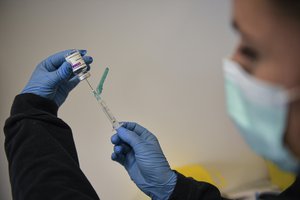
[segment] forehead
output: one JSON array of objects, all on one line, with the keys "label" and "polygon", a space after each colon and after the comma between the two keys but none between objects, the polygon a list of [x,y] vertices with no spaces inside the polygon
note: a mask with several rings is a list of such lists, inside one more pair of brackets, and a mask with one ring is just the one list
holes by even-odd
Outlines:
[{"label": "forehead", "polygon": [[[272,4],[272,0],[233,0],[233,19],[241,36],[241,41],[259,51],[260,57],[260,67],[257,68],[257,71],[264,75],[264,80],[277,80],[273,82],[280,82],[287,86],[300,82],[300,61],[299,57],[300,47],[300,23],[292,17],[284,15],[276,9]],[[264,73],[261,72],[265,69]]]},{"label": "forehead", "polygon": [[276,20],[274,19],[274,15],[271,8],[270,3],[267,3],[267,0],[252,0],[248,1],[234,0],[233,3],[233,20],[236,27],[240,32],[256,39],[260,39],[261,37],[265,37],[269,35],[273,32],[276,27]]},{"label": "forehead", "polygon": [[274,45],[280,45],[281,47],[288,46],[295,46],[296,43],[300,48],[300,36],[300,29],[299,22],[288,17],[282,15],[276,12],[272,4],[272,0],[250,0],[246,1],[238,0],[233,0],[233,21],[241,35],[245,39],[250,39],[261,45],[268,46],[271,48],[275,48]]}]

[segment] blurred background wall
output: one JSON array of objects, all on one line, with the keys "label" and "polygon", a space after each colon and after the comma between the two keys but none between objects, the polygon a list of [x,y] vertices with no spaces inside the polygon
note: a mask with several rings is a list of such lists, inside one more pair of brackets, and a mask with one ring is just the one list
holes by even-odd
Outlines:
[{"label": "blurred background wall", "polygon": [[[36,65],[47,56],[61,50],[72,48],[86,49],[94,59],[92,66],[90,82],[96,86],[105,67],[109,66],[111,70],[105,85],[103,96],[119,120],[138,122],[156,134],[172,167],[195,163],[215,163],[221,165],[227,163],[233,168],[239,166],[245,166],[249,168],[246,174],[256,174],[256,176],[265,176],[261,160],[252,154],[236,131],[226,115],[223,87],[222,66],[222,58],[230,55],[235,44],[236,38],[230,27],[230,1],[208,0],[50,0],[0,0],[0,19],[1,35],[0,39],[1,81],[0,121],[3,128],[5,120],[9,115],[10,107],[14,98],[25,85]],[[132,200],[137,199],[138,190],[132,182],[123,168],[109,159],[113,148],[110,142],[111,126],[99,108],[86,83],[82,82],[71,94],[59,112],[59,117],[66,121],[72,128],[82,168],[102,199],[117,199]],[[11,199],[7,162],[4,151],[4,136],[3,131],[0,137],[0,199]]]}]

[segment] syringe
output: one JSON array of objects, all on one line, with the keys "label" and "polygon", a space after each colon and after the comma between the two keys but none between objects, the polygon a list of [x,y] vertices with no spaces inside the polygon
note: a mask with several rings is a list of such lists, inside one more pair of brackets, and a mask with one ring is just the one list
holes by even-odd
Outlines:
[{"label": "syringe", "polygon": [[117,130],[120,126],[121,128],[121,125],[116,119],[110,110],[107,106],[105,102],[100,96],[93,88],[87,79],[84,80],[86,80],[94,95],[98,103],[107,117],[111,123],[113,127],[114,130]]}]

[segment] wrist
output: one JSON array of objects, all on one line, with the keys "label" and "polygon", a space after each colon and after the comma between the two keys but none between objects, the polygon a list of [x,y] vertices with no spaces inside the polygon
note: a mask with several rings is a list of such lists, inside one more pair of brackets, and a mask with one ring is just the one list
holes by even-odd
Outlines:
[{"label": "wrist", "polygon": [[59,108],[62,103],[60,103],[54,98],[54,94],[51,92],[41,92],[40,89],[41,88],[37,89],[30,87],[32,88],[27,88],[25,87],[21,92],[20,94],[27,94],[36,95],[42,98],[44,98],[55,103]]},{"label": "wrist", "polygon": [[153,192],[151,196],[153,200],[169,200],[169,199],[175,188],[177,181],[177,174],[173,171],[171,171],[170,176],[170,177],[167,181],[167,182],[160,185],[157,185],[157,189],[156,187],[155,192]]},{"label": "wrist", "polygon": [[30,94],[37,95],[44,98],[47,98],[47,96],[42,94],[38,89],[34,87],[30,87],[26,86],[21,92],[20,94]]},{"label": "wrist", "polygon": [[168,200],[169,200],[169,199],[175,188],[177,181],[177,175],[173,170],[172,173],[170,174],[172,174],[168,183],[166,186],[166,188],[167,194],[165,199]]}]

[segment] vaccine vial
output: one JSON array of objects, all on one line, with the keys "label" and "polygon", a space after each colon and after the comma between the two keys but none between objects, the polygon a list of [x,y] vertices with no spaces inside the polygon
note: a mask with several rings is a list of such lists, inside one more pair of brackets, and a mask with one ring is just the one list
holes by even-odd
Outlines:
[{"label": "vaccine vial", "polygon": [[91,76],[87,69],[87,66],[80,53],[78,50],[75,49],[73,50],[65,56],[65,60],[69,63],[71,64],[73,72],[80,80],[81,81],[86,79]]}]

